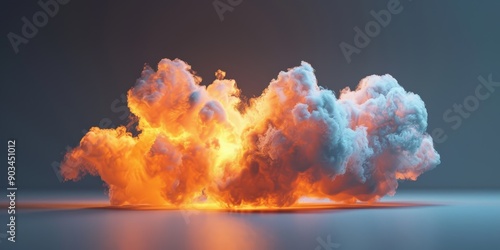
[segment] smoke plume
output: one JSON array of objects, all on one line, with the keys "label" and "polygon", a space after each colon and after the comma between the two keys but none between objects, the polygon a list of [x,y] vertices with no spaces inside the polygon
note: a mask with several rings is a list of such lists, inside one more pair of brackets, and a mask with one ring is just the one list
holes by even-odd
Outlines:
[{"label": "smoke plume", "polygon": [[138,135],[134,136],[125,126],[112,129],[92,128],[81,140],[78,146],[66,154],[61,170],[64,180],[78,180],[86,174],[97,175],[108,185],[111,205],[146,204],[177,207],[200,203],[208,203],[223,207],[261,206],[268,207],[292,206],[301,197],[327,198],[339,202],[374,201],[385,195],[394,195],[399,180],[416,180],[418,176],[440,164],[440,158],[433,146],[432,138],[427,134],[427,112],[424,103],[418,95],[404,90],[391,75],[369,76],[361,80],[356,90],[344,89],[337,98],[333,92],[318,85],[313,68],[307,62],[280,74],[269,85],[259,97],[251,99],[248,103],[242,101],[235,81],[224,79],[226,72],[218,71],[214,82],[207,86],[200,85],[201,79],[192,73],[191,67],[183,61],[162,59],[156,71],[147,65],[133,88],[128,91],[128,105],[137,120]]}]

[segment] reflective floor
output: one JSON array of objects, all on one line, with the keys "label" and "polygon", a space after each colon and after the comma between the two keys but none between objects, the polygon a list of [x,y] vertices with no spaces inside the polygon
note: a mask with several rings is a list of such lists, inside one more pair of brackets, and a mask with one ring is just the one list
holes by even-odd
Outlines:
[{"label": "reflective floor", "polygon": [[[16,243],[11,243],[1,237],[0,249],[128,249],[132,250],[161,249],[179,250],[184,249],[242,250],[246,249],[321,250],[339,249],[346,250],[367,249],[371,250],[408,249],[500,249],[500,192],[399,192],[396,196],[383,199],[380,205],[339,208],[313,209],[296,209],[288,211],[258,211],[254,212],[198,211],[116,209],[107,207],[105,196],[81,195],[75,200],[62,195],[23,197],[17,213]],[[7,212],[1,212],[0,219],[2,223],[7,222]]]}]

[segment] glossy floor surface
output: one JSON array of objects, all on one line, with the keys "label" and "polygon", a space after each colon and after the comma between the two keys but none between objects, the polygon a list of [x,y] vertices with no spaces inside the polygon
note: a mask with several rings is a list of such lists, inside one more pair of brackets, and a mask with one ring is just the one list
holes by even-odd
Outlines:
[{"label": "glossy floor surface", "polygon": [[[179,250],[183,249],[234,250],[256,249],[311,250],[329,249],[354,250],[361,249],[374,250],[379,249],[383,250],[462,249],[500,249],[500,191],[429,192],[400,192],[393,197],[384,198],[380,204],[371,206],[346,207],[342,208],[336,207],[316,209],[295,209],[284,211],[231,212],[225,211],[188,211],[153,209],[118,209],[108,207],[104,196],[78,195],[78,199],[63,195],[26,196],[19,201],[17,214],[16,243],[11,243],[1,237],[0,249],[94,249],[122,249],[129,250],[166,249]],[[8,220],[6,210],[2,208],[5,212],[0,213],[0,220],[3,224]]]}]

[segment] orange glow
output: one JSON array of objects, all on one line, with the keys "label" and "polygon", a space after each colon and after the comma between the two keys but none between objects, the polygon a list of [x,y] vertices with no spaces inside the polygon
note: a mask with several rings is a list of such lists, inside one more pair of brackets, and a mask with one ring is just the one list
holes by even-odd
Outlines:
[{"label": "orange glow", "polygon": [[[109,205],[108,203],[97,201],[54,201],[48,202],[32,201],[19,204],[18,208],[28,210],[30,209],[37,210],[41,209],[46,210],[67,210],[90,209],[123,210],[180,210],[188,213],[189,211],[208,212],[221,212],[250,213],[299,213],[316,212],[330,210],[361,209],[393,208],[406,207],[433,206],[437,204],[426,203],[404,202],[386,202],[364,203],[339,203],[321,202],[299,203],[286,207],[249,206],[234,208],[226,208],[215,205],[195,205],[190,208],[184,207],[144,205]],[[0,204],[0,207],[8,207],[8,204]]]},{"label": "orange glow", "polygon": [[[439,156],[433,148],[432,140],[425,132],[425,127],[410,124],[417,111],[415,107],[398,98],[414,98],[411,93],[401,92],[401,97],[387,94],[388,101],[396,110],[364,104],[377,97],[370,92],[374,84],[365,78],[355,91],[343,90],[338,101],[333,93],[318,86],[311,66],[305,63],[301,66],[280,74],[261,95],[244,104],[240,98],[240,92],[234,80],[226,80],[224,71],[216,71],[216,80],[208,86],[199,85],[202,79],[192,73],[191,66],[180,60],[163,59],[159,64],[157,72],[146,66],[133,89],[128,91],[128,106],[138,121],[136,129],[139,133],[136,137],[125,127],[110,129],[93,128],[81,139],[80,144],[66,155],[60,171],[65,180],[77,180],[86,174],[97,175],[108,185],[111,205],[122,206],[143,204],[168,208],[199,209],[235,209],[240,210],[271,209],[298,206],[298,199],[302,197],[327,198],[343,204],[364,201],[372,202],[387,194],[394,194],[398,179],[416,179],[421,173],[432,168],[439,163]],[[406,136],[416,141],[416,150],[390,145],[383,149],[373,143],[380,141],[379,131],[391,131],[397,138]],[[421,99],[417,98],[416,107],[420,108]],[[396,82],[394,88],[401,88]]]}]

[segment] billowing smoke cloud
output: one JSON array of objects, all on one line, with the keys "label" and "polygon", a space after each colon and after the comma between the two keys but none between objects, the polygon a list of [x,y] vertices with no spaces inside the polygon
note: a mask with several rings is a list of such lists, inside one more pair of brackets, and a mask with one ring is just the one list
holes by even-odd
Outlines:
[{"label": "billowing smoke cloud", "polygon": [[401,178],[415,180],[422,173],[433,168],[440,163],[440,157],[433,147],[432,138],[426,133],[427,115],[424,103],[418,95],[405,91],[391,75],[370,76],[363,79],[356,90],[343,89],[338,100],[332,91],[318,86],[313,68],[308,63],[281,73],[270,84],[261,96],[244,103],[239,99],[240,92],[234,80],[225,80],[223,71],[216,72],[217,79],[209,86],[200,85],[201,79],[193,74],[189,65],[180,60],[162,59],[156,71],[147,66],[133,88],[128,93],[128,107],[137,118],[139,135],[134,136],[124,127],[113,129],[92,128],[82,139],[79,146],[66,154],[61,170],[65,180],[77,180],[86,174],[97,175],[108,185],[111,203],[115,205],[134,204],[148,204],[172,206],[183,206],[202,202],[229,207],[252,206],[291,206],[301,197],[329,198],[341,202],[373,201],[385,195],[394,193]]}]

